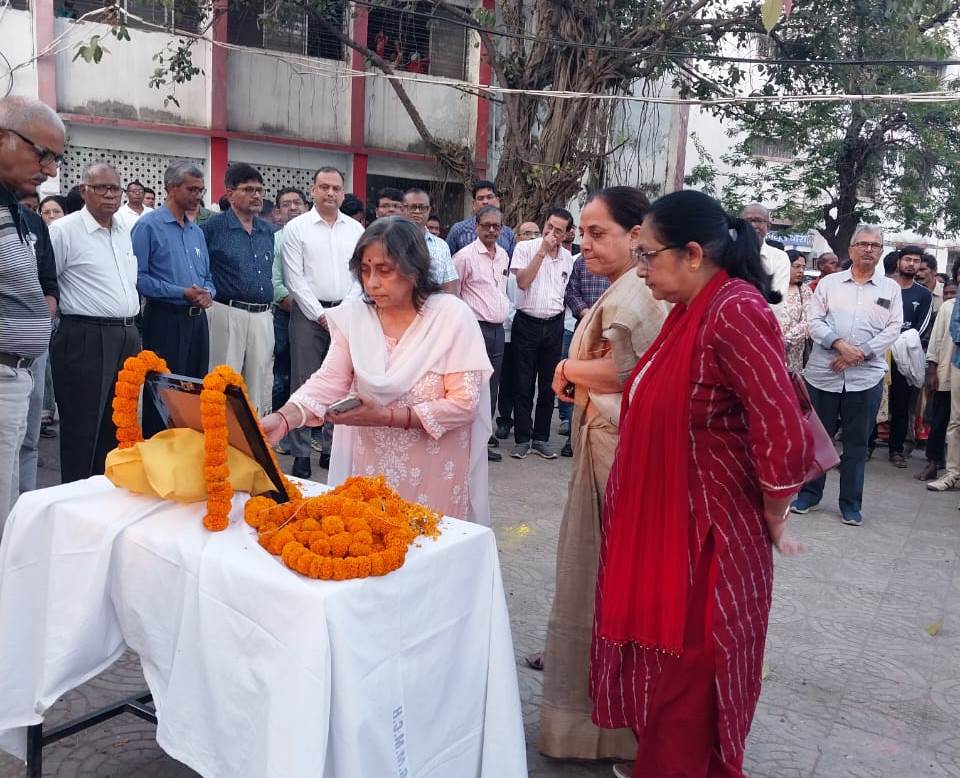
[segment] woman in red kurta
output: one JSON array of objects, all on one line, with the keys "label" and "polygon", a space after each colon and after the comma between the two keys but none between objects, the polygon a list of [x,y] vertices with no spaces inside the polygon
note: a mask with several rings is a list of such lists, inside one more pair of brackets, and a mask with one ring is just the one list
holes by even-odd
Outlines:
[{"label": "woman in red kurta", "polygon": [[696,191],[680,191],[655,201],[642,226],[640,268],[654,297],[676,303],[659,336],[640,361],[625,395],[619,446],[607,487],[590,672],[594,722],[606,728],[631,727],[640,744],[633,775],[645,778],[741,778],[745,742],[760,692],[761,669],[772,590],[772,545],[789,555],[802,549],[785,534],[788,507],[813,460],[813,444],[789,380],[781,331],[768,303],[780,300],[762,266],[756,234],[747,222],[729,219],[718,202]]}]

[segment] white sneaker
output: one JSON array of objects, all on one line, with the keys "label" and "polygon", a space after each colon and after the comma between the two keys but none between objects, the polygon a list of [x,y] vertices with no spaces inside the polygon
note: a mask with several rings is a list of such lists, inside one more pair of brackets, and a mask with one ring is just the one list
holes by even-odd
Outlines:
[{"label": "white sneaker", "polygon": [[957,489],[960,484],[960,474],[948,472],[945,475],[935,480],[927,482],[926,487],[928,490],[940,492]]}]

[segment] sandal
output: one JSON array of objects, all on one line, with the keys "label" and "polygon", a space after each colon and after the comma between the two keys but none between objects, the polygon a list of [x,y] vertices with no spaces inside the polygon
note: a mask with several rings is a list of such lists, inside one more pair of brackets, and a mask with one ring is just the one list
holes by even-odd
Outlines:
[{"label": "sandal", "polygon": [[528,654],[525,658],[527,666],[534,670],[543,672],[544,666],[544,657],[542,652],[535,652],[537,653]]}]

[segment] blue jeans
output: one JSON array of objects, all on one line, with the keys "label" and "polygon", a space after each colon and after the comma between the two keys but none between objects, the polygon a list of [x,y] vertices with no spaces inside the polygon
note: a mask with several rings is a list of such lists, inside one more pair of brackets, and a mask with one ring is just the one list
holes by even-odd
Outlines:
[{"label": "blue jeans", "polygon": [[[867,390],[855,392],[844,391],[839,393],[820,390],[807,383],[812,404],[827,432],[832,437],[840,427],[843,447],[839,468],[840,472],[839,506],[842,513],[860,512],[868,444],[882,397],[883,385],[882,379],[877,385]],[[806,484],[801,491],[801,496],[806,497],[808,502],[815,504],[821,500],[826,480],[825,475]]]},{"label": "blue jeans", "polygon": [[[558,415],[561,422],[565,421],[570,422],[573,415],[574,404],[558,401]],[[574,334],[573,331],[564,330],[563,343],[562,358],[568,358],[570,346]]]}]

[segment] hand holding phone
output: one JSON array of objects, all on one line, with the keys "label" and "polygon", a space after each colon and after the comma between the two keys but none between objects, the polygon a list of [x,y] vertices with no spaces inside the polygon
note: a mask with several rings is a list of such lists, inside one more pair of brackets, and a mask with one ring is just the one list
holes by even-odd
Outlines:
[{"label": "hand holding phone", "polygon": [[362,403],[358,396],[350,395],[330,405],[327,409],[328,413],[335,415],[359,407]]}]

